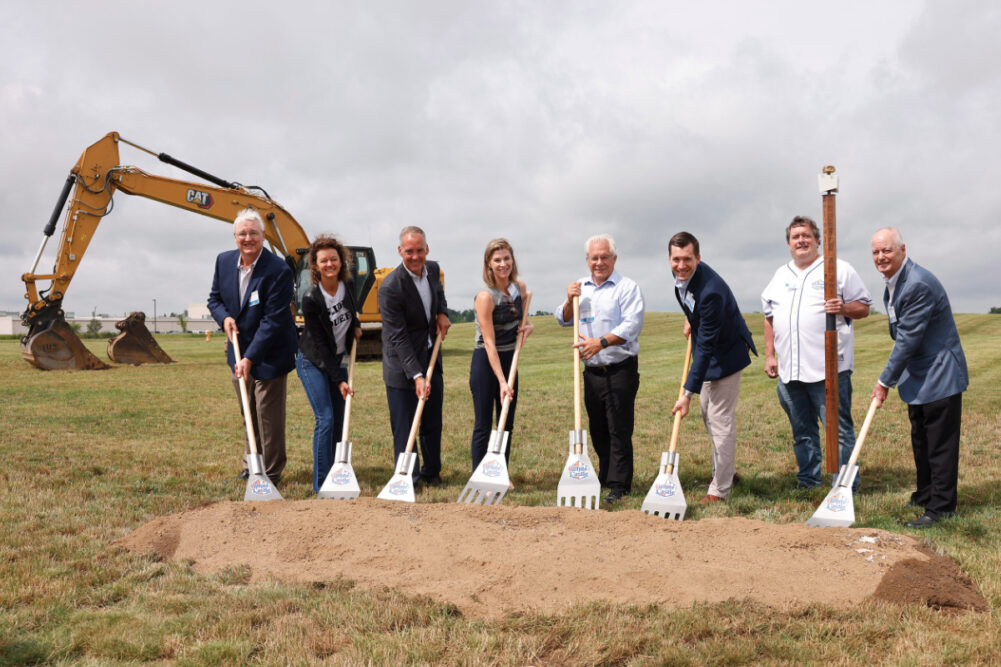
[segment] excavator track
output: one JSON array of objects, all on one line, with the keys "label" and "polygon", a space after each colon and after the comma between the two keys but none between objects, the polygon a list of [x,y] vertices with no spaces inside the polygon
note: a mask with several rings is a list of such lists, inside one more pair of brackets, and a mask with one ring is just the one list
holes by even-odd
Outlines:
[{"label": "excavator track", "polygon": [[173,363],[174,361],[157,343],[145,325],[145,314],[141,312],[133,312],[126,318],[117,322],[115,326],[122,333],[109,341],[107,351],[109,358],[116,363],[137,365],[147,363]]}]

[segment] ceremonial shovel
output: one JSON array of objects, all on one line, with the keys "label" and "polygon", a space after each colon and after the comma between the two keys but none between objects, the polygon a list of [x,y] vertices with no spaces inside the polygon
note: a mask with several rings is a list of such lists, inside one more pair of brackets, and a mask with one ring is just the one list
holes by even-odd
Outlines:
[{"label": "ceremonial shovel", "polygon": [[[406,449],[399,457],[394,475],[377,497],[384,500],[409,502],[413,504],[416,500],[412,476],[416,460],[413,450],[418,432],[422,414],[427,398],[421,397],[418,402],[408,439]],[[442,339],[440,332],[436,338],[430,359],[428,370],[425,376],[427,384],[431,382]]]},{"label": "ceremonial shovel", "polygon": [[859,470],[857,462],[862,445],[864,441],[878,405],[877,400],[873,398],[848,463],[841,468],[834,486],[811,518],[805,522],[808,526],[817,527],[849,527],[854,524],[855,519],[852,490],[852,484]]},{"label": "ceremonial shovel", "polygon": [[[669,451],[661,453],[660,471],[651,488],[645,498],[641,508],[643,512],[664,518],[683,521],[687,506],[677,469],[678,457],[676,450],[682,416],[679,412],[674,415]],[[692,342],[689,336],[684,363],[679,398],[684,395],[684,389],[692,354]]]},{"label": "ceremonial shovel", "polygon": [[[259,501],[282,500],[282,497],[266,475],[264,469],[263,458],[258,451],[249,405],[249,401],[245,378],[239,377],[239,384],[244,418],[250,452],[247,458],[249,473],[244,501]],[[235,363],[239,365],[241,358],[237,336],[234,332],[231,338],[234,351]]]},{"label": "ceremonial shovel", "polygon": [[[360,488],[351,464],[352,443],[348,439],[352,399],[350,392],[345,399],[342,438],[336,445],[334,462],[318,493],[318,498],[347,499],[353,499],[360,496]],[[353,378],[358,340],[353,338],[348,371],[348,386],[353,389]]]},{"label": "ceremonial shovel", "polygon": [[[587,432],[582,429],[581,402],[581,373],[580,369],[581,357],[579,347],[574,347],[574,428],[569,435],[569,455],[559,482],[557,492],[557,505],[580,507],[588,509],[599,509],[600,485],[587,453]],[[573,296],[574,340],[575,344],[580,341],[579,328],[579,296]]]},{"label": "ceremonial shovel", "polygon": [[[487,452],[473,473],[456,502],[490,505],[499,504],[509,488],[510,480],[505,455],[510,435],[505,429],[511,398],[507,395],[503,401],[496,429],[491,432]],[[509,387],[514,387],[521,348],[524,341],[524,334],[519,332],[507,380]],[[523,303],[523,317],[519,328],[524,328],[528,322],[529,308],[532,293],[528,290]]]}]

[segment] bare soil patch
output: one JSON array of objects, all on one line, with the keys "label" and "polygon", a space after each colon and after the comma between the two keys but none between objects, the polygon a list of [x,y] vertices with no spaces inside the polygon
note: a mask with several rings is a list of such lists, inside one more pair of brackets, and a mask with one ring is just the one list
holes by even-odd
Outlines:
[{"label": "bare soil patch", "polygon": [[411,595],[424,595],[453,604],[467,615],[497,617],[519,611],[553,612],[577,602],[604,601],[674,607],[748,597],[778,608],[818,603],[848,608],[869,596],[902,604],[917,603],[945,609],[986,610],[986,602],[952,560],[920,547],[914,538],[874,529],[810,528],[804,525],[779,525],[739,518],[673,522],[634,511],[605,512],[562,508],[391,503],[365,497],[353,501],[221,502],[157,519],[115,543],[128,549],[192,563],[193,568],[207,574],[238,566],[249,567],[252,581],[270,577],[309,583],[348,578],[364,589],[386,587]]}]

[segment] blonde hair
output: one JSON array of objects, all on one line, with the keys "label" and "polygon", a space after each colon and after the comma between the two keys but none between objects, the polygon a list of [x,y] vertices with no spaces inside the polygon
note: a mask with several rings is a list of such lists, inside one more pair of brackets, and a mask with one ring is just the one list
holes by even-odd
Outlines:
[{"label": "blonde hair", "polygon": [[483,279],[485,283],[491,287],[496,288],[496,282],[489,264],[491,258],[494,253],[500,250],[506,250],[511,253],[512,267],[509,279],[510,283],[516,283],[518,271],[513,249],[509,242],[503,238],[498,238],[488,242],[484,253],[483,268]]}]

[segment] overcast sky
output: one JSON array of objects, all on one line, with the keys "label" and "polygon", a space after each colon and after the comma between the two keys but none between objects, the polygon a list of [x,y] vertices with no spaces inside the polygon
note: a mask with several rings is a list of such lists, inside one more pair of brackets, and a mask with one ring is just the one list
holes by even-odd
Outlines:
[{"label": "overcast sky", "polygon": [[[64,179],[84,149],[110,131],[230,180],[263,186],[310,234],[334,232],[351,245],[373,245],[380,266],[396,266],[397,232],[406,224],[422,226],[445,273],[449,306],[469,309],[479,287],[483,247],[494,236],[509,238],[538,310],[560,304],[568,282],[585,274],[583,240],[593,233],[610,232],[619,242],[618,270],[639,282],[650,311],[677,311],[666,260],[666,239],[687,229],[701,239],[702,257],[729,282],[745,311],[760,310],[759,294],[777,267],[789,259],[783,228],[797,213],[823,220],[816,176],[827,163],[838,167],[837,253],[856,267],[881,307],[882,282],[869,257],[869,238],[879,226],[899,226],[911,257],[937,274],[949,292],[955,312],[982,312],[1001,304],[999,150],[1001,143],[1001,4],[985,2],[635,2],[365,1],[351,2],[0,2],[4,17],[0,29],[0,205],[0,309],[24,310],[22,274],[30,269]],[[65,297],[66,311],[119,314],[134,310],[180,311],[207,298],[216,253],[234,247],[231,225],[121,193],[101,224]],[[187,181],[194,178],[124,145],[121,162]],[[51,269],[58,231],[38,269]]]}]

